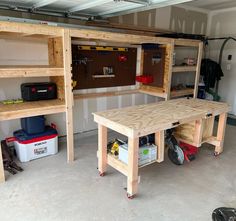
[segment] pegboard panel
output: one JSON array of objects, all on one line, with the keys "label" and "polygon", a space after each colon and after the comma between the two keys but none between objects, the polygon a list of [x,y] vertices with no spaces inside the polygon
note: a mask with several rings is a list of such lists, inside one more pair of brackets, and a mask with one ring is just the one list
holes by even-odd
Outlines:
[{"label": "pegboard panel", "polygon": [[[135,85],[136,70],[137,50],[136,48],[126,48],[122,51],[110,50],[98,50],[78,49],[81,47],[77,45],[72,45],[72,66],[73,80],[77,82],[77,83],[74,89],[83,89],[96,88],[107,87],[122,86]],[[101,46],[97,48],[102,48]]]},{"label": "pegboard panel", "polygon": [[165,59],[165,48],[159,48],[157,49],[145,49],[144,52],[143,71],[143,75],[152,75],[154,79],[153,83],[147,85],[159,87],[163,88],[164,80]]}]

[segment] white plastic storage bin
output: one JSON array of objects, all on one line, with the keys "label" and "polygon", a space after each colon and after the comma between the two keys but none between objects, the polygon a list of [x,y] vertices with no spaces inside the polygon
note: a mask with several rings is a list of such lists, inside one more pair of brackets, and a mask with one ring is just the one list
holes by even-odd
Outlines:
[{"label": "white plastic storage bin", "polygon": [[[138,165],[141,166],[147,163],[149,163],[153,161],[157,160],[157,146],[153,144],[151,145],[146,145],[139,147],[139,154]],[[119,146],[119,160],[120,160],[125,163],[128,164],[128,145],[126,144]]]},{"label": "white plastic storage bin", "polygon": [[14,132],[14,135],[15,139],[14,144],[16,151],[18,159],[22,162],[26,162],[43,157],[55,154],[58,152],[58,135],[55,129],[48,127],[46,131],[43,133],[37,135],[31,136],[28,135],[22,130]]}]

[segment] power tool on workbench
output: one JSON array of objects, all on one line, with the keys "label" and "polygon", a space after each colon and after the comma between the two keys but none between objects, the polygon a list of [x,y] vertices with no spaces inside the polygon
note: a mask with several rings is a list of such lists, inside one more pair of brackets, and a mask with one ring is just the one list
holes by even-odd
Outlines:
[{"label": "power tool on workbench", "polygon": [[179,144],[173,134],[173,129],[169,129],[166,133],[166,141],[168,148],[169,146],[168,152],[168,156],[171,161],[175,164],[178,165],[182,165],[184,162],[184,160],[188,162],[189,162],[195,159],[195,157],[198,152],[198,148],[192,145],[183,142],[179,142]]},{"label": "power tool on workbench", "polygon": [[166,141],[168,148],[168,155],[169,159],[175,164],[178,165],[182,165],[184,162],[184,154],[183,150],[182,150],[173,134],[173,129],[168,129],[166,132]]},{"label": "power tool on workbench", "polygon": [[113,155],[118,156],[119,152],[119,146],[125,144],[125,142],[119,139],[116,139],[112,141],[107,144],[107,152],[113,154]]}]

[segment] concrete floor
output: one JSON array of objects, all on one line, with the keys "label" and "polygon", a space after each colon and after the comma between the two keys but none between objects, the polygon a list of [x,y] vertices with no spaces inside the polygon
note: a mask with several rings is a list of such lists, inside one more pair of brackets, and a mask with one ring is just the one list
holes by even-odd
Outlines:
[{"label": "concrete floor", "polygon": [[7,221],[9,220],[14,221],[60,220],[92,221],[96,220],[103,221],[116,221],[120,220],[125,221],[135,220],[172,221],[207,221],[211,220],[211,214],[214,209],[221,206],[236,207],[236,172],[235,168],[236,150],[236,127],[231,126],[227,126],[225,145],[225,150],[223,154],[216,158],[213,155],[213,149],[209,146],[205,146],[201,148],[196,160],[188,164],[181,166],[176,166],[170,162],[168,158],[161,164],[153,164],[140,170],[141,182],[139,185],[139,193],[135,199],[131,200],[127,199],[124,187],[126,187],[126,177],[109,167],[106,177],[98,177],[96,153],[97,149],[97,136],[93,135],[88,135],[76,140],[75,154],[77,159],[73,164],[66,164],[66,152],[65,143],[61,143],[60,148],[60,152],[56,155],[49,157],[22,164],[25,171],[14,176],[7,174],[7,182],[0,185],[0,220]]}]

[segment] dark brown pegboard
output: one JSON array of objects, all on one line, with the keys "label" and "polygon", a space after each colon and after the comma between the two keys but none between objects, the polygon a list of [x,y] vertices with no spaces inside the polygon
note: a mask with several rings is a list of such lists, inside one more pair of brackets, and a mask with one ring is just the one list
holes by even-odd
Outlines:
[{"label": "dark brown pegboard", "polygon": [[[137,49],[133,48],[129,48],[128,51],[110,51],[88,50],[79,50],[77,45],[72,45],[72,68],[73,80],[77,82],[75,89],[85,89],[94,88],[109,87],[120,86],[135,85],[136,69]],[[107,78],[94,78],[94,75],[103,75],[103,67],[112,67],[115,76]],[[123,55],[127,57],[127,61],[119,61],[119,55]]]},{"label": "dark brown pegboard", "polygon": [[[143,74],[144,75],[152,75],[154,79],[153,83],[149,84],[144,84],[147,85],[159,87],[163,87],[164,79],[164,74],[165,56],[165,48],[160,48],[156,49],[145,49],[144,52]],[[158,63],[156,57],[160,57],[160,61]]]}]

